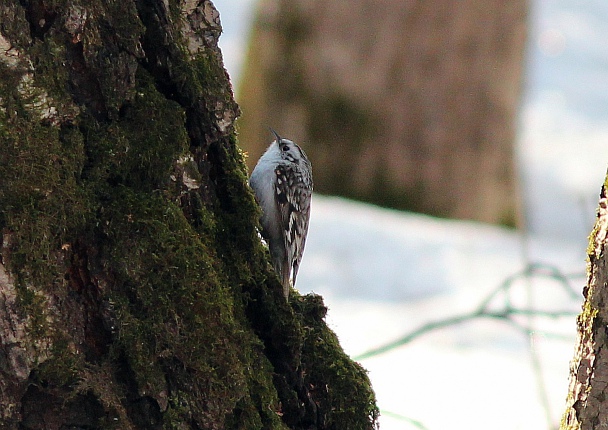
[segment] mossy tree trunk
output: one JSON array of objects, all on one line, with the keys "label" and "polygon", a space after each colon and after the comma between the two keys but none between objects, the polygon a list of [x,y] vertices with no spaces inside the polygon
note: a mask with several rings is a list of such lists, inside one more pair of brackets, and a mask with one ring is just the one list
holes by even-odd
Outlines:
[{"label": "mossy tree trunk", "polygon": [[97,1],[5,0],[0,5],[0,334],[0,428],[30,429],[101,428],[132,429],[183,428],[234,429],[274,428],[363,429],[375,427],[377,411],[365,371],[345,355],[324,322],[325,309],[320,297],[295,295],[287,304],[257,234],[258,209],[246,184],[246,170],[234,136],[234,121],[238,113],[217,44],[221,29],[218,13],[210,1],[114,0]]},{"label": "mossy tree trunk", "polygon": [[349,0],[261,0],[240,93],[244,114],[239,125],[244,147],[251,155],[249,161],[252,166],[271,140],[267,125],[302,144],[315,168],[315,189],[319,192],[346,196],[382,205],[443,216],[514,225],[516,218],[516,196],[514,158],[515,118],[519,100],[526,34],[528,0],[472,0],[457,1]]},{"label": "mossy tree trunk", "polygon": [[582,312],[577,319],[578,337],[573,360],[570,366],[570,380],[566,411],[562,420],[561,430],[579,429],[584,430],[598,430],[607,428],[608,424],[608,338],[607,333],[608,317],[608,201],[606,193],[608,188],[608,176],[601,191],[596,224],[591,234],[588,250],[587,284],[583,291],[585,298]]}]

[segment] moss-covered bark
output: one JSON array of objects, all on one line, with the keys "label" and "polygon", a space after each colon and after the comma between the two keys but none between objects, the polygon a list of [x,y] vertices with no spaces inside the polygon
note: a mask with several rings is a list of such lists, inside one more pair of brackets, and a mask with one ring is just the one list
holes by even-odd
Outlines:
[{"label": "moss-covered bark", "polygon": [[587,284],[583,291],[585,298],[582,312],[577,319],[578,337],[574,357],[570,366],[570,381],[566,408],[560,428],[564,430],[597,430],[606,428],[608,421],[608,351],[607,345],[608,339],[606,329],[608,322],[608,264],[607,249],[608,227],[608,201],[606,193],[608,186],[608,175],[601,192],[596,223],[589,239],[588,255]]},{"label": "moss-covered bark", "polygon": [[216,42],[221,31],[217,12],[210,1],[6,0],[0,6],[0,227],[2,235],[0,270],[0,427],[25,429],[94,428],[139,429],[172,428],[254,429],[265,428],[373,429],[378,413],[365,371],[346,356],[322,320],[326,311],[319,297],[296,295],[286,304],[256,231],[258,210],[246,183],[246,169],[235,139],[234,122],[238,112]]}]

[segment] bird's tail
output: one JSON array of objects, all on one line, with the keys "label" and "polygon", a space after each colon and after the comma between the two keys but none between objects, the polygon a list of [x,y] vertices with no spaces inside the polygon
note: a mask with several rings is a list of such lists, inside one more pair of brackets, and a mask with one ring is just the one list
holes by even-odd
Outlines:
[{"label": "bird's tail", "polygon": [[283,294],[286,300],[288,299],[290,290],[290,269],[289,258],[285,254],[283,249],[271,248],[271,258],[274,269],[283,287]]},{"label": "bird's tail", "polygon": [[290,268],[289,261],[286,260],[282,265],[281,269],[279,272],[279,277],[281,281],[283,288],[283,293],[287,301],[288,299],[291,285],[290,280]]}]

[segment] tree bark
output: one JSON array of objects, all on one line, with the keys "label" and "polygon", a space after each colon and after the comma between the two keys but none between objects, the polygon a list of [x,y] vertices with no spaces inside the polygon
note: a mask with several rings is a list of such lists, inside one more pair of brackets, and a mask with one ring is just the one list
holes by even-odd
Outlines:
[{"label": "tree bark", "polygon": [[259,210],[246,183],[246,170],[233,131],[238,111],[217,44],[221,29],[218,13],[210,1],[113,0],[97,1],[4,0],[0,5],[0,234],[0,427],[10,429],[239,429],[268,428],[366,429],[375,427],[378,413],[366,372],[346,356],[323,320],[326,310],[319,296],[294,296],[287,304],[257,234]]},{"label": "tree bark", "polygon": [[596,430],[608,428],[608,356],[606,328],[608,323],[608,271],[607,247],[608,229],[608,200],[606,194],[608,183],[608,176],[601,192],[597,220],[591,235],[588,251],[587,284],[583,291],[585,298],[582,311],[577,320],[578,337],[574,357],[570,365],[570,380],[566,409],[561,425],[562,430],[578,429],[585,430]]},{"label": "tree bark", "polygon": [[519,101],[527,20],[527,1],[474,0],[437,2],[386,0],[376,2],[329,0],[263,0],[253,30],[250,52],[240,93],[244,115],[238,124],[252,166],[271,140],[267,126],[300,143],[307,152],[315,169],[315,189],[321,193],[338,194],[387,206],[443,216],[514,225],[516,218],[516,196],[514,158],[515,116]]}]

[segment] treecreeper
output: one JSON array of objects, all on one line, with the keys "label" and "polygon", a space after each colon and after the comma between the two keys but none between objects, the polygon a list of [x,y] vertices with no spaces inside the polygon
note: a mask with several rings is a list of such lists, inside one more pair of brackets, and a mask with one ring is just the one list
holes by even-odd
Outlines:
[{"label": "treecreeper", "polygon": [[258,161],[251,175],[249,182],[262,211],[261,220],[262,236],[267,241],[273,266],[282,284],[284,297],[288,299],[291,284],[295,284],[305,245],[308,230],[313,182],[311,164],[303,150],[293,141],[280,137],[275,131],[271,130],[276,137]]}]

